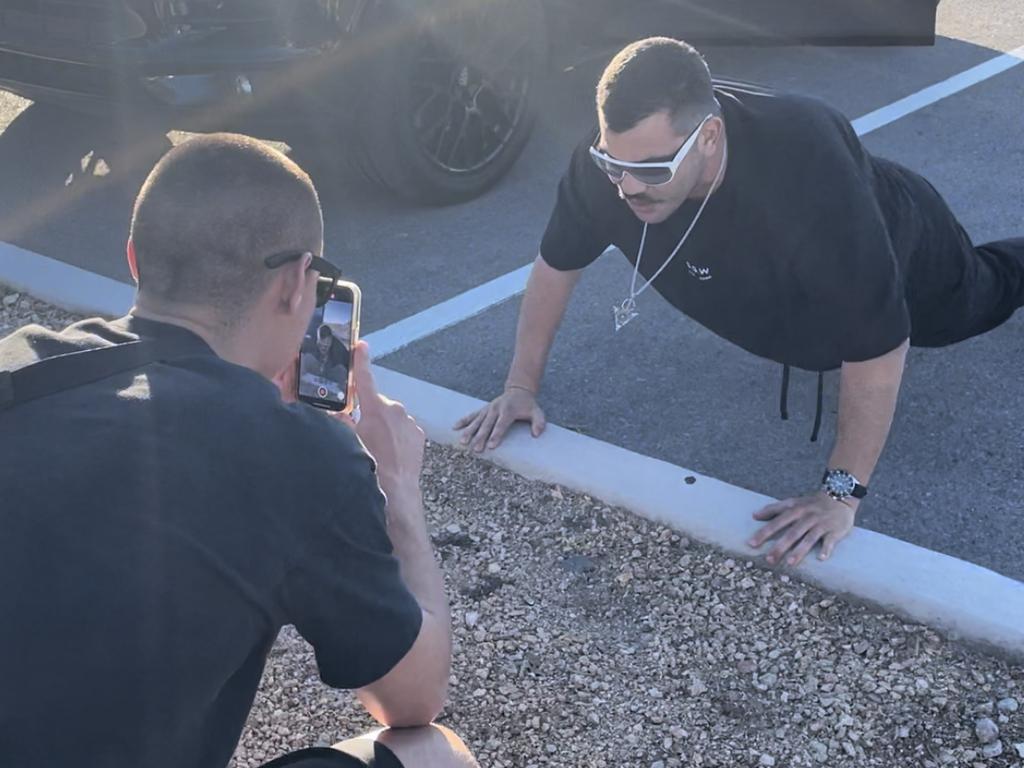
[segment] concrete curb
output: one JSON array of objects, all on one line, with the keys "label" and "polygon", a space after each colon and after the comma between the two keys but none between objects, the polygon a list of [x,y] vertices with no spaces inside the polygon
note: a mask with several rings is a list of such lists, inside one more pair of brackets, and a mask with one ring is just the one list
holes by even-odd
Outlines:
[{"label": "concrete curb", "polygon": [[132,306],[134,299],[134,287],[125,284],[15,246],[0,241],[0,280],[20,291],[25,291],[37,298],[72,311],[114,317],[123,316]]},{"label": "concrete curb", "polygon": [[[515,429],[499,449],[486,453],[486,458],[527,478],[564,485],[671,527],[741,558],[757,556],[744,543],[758,526],[750,514],[773,499],[550,424],[543,438],[535,441],[525,430]],[[811,561],[794,570],[800,577],[833,592],[858,598],[970,641],[980,643],[1016,659],[1024,659],[1024,584],[979,566],[858,527],[842,544],[828,562]],[[0,242],[0,281],[70,310],[113,316],[122,315],[132,304],[133,290],[128,286]],[[450,426],[464,414],[483,405],[482,401],[375,365],[375,371],[381,390],[405,403],[434,442],[456,446],[458,436]]]},{"label": "concrete curb", "polygon": [[[534,440],[525,429],[515,429],[499,448],[486,454],[486,458],[527,478],[563,485],[669,526],[739,557],[751,558],[758,554],[744,544],[759,525],[750,514],[774,499],[550,424],[541,440]],[[986,645],[1017,659],[1024,659],[1024,584],[980,566],[859,527],[837,549],[828,562],[810,560],[793,570],[799,577],[836,593],[858,598],[959,637]],[[458,435],[451,428],[455,421],[484,402],[377,366],[375,373],[381,390],[402,401],[434,442],[456,446]]]}]

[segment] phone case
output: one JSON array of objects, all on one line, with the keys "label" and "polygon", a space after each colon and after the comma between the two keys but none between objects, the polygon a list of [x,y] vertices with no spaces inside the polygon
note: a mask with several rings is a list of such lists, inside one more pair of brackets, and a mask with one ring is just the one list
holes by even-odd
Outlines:
[{"label": "phone case", "polygon": [[[338,409],[335,403],[329,400],[323,400],[306,395],[299,395],[299,400],[310,405],[337,413],[351,414],[355,408],[354,385],[354,379],[350,357],[347,374],[345,407]],[[350,336],[348,342],[348,346],[351,353],[359,339],[361,310],[361,292],[357,284],[348,281],[338,280],[336,284],[336,290],[339,288],[348,290],[351,294],[352,300],[352,317],[350,325]],[[297,369],[296,375],[298,379],[301,374]],[[295,366],[299,366],[298,360]]]},{"label": "phone case", "polygon": [[[359,339],[361,310],[361,291],[355,283],[339,280],[337,284],[346,287],[351,291],[353,299],[351,330],[349,345],[350,354],[352,354]],[[355,406],[354,380],[351,362],[348,368],[348,377],[346,393],[346,404],[341,413],[351,414]]]}]

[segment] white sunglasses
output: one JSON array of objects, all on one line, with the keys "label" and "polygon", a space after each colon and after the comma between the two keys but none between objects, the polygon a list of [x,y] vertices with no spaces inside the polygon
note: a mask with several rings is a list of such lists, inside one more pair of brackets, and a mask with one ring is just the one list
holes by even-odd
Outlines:
[{"label": "white sunglasses", "polygon": [[665,162],[629,162],[616,159],[597,148],[596,141],[600,141],[600,136],[590,148],[591,157],[600,170],[606,174],[612,182],[618,184],[622,182],[627,173],[643,185],[653,187],[666,185],[672,181],[682,161],[695,144],[701,129],[713,115],[709,113],[691,133],[676,153],[672,160]]}]

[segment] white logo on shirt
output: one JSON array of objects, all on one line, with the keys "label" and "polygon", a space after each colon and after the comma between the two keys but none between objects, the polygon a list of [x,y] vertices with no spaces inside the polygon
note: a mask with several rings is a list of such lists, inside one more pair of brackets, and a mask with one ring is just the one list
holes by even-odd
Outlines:
[{"label": "white logo on shirt", "polygon": [[690,275],[702,281],[706,281],[712,279],[711,271],[709,267],[698,266],[686,261],[686,264]]}]

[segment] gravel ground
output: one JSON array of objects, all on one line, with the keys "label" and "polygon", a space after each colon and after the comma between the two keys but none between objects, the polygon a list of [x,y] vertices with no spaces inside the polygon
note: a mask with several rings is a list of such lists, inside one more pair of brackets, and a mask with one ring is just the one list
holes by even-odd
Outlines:
[{"label": "gravel ground", "polygon": [[[730,559],[715,550],[591,498],[521,478],[461,452],[429,446],[424,481],[428,515],[452,597],[456,639],[450,703],[441,720],[465,737],[485,768],[559,766],[667,768],[673,766],[921,766],[1024,767],[1024,668],[952,641],[927,628],[843,600],[751,562]],[[292,748],[331,743],[374,727],[350,694],[321,686],[309,647],[288,627],[272,651],[255,707],[231,766],[249,768]],[[0,336],[30,320],[57,327],[73,318],[27,297],[14,298],[0,285]]]},{"label": "gravel ground", "polygon": [[26,324],[37,323],[50,328],[61,328],[81,318],[75,315],[21,293],[15,292],[0,282],[0,338],[4,337]]}]

